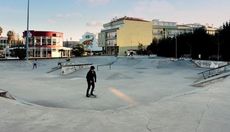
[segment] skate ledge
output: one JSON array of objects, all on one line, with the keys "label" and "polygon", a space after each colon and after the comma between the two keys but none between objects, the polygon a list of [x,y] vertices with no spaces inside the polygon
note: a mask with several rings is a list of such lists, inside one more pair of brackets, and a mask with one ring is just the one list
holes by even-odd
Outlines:
[{"label": "skate ledge", "polygon": [[8,93],[9,92],[2,89],[0,89],[0,97],[11,99],[15,100],[15,98]]}]

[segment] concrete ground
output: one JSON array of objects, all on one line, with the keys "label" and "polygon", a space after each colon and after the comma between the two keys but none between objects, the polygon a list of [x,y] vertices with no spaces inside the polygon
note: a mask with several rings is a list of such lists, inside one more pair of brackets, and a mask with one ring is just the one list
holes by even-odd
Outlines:
[{"label": "concrete ground", "polygon": [[38,63],[38,69],[32,69],[32,64],[24,61],[0,62],[1,69],[0,84],[1,88],[10,92],[18,100],[11,100],[0,97],[0,124],[1,132],[44,132],[61,132],[65,131],[72,132],[86,132],[93,131],[100,132],[104,131],[115,132],[180,132],[228,132],[230,128],[230,101],[229,78],[222,80],[204,87],[194,87],[190,85],[198,78],[197,73],[203,70],[194,66],[191,62],[184,60],[175,61],[164,58],[159,58],[137,57],[129,58],[121,57],[117,59],[113,57],[89,57],[85,58],[78,58],[70,60],[74,63],[93,63],[95,66],[115,61],[111,70],[106,66],[98,68],[97,75],[96,92],[97,98],[85,98],[86,84],[85,76],[89,68],[80,70],[68,75],[61,75],[60,71],[53,72],[48,74],[46,72],[53,67],[57,65],[57,60],[40,60]]}]

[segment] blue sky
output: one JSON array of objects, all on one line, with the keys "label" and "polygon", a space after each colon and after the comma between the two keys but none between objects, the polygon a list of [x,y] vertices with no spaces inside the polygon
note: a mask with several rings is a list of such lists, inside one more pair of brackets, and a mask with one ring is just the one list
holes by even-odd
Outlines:
[{"label": "blue sky", "polygon": [[[217,27],[221,26],[225,22],[230,20],[230,0],[30,0],[30,29],[39,30],[64,32],[64,40],[72,38],[72,40],[79,40],[84,33],[87,32],[98,33],[102,27],[102,24],[108,22],[113,18],[117,16],[118,17],[128,16],[142,18],[147,20],[158,19],[166,21],[172,21],[180,23],[178,24],[189,23],[197,23],[213,25]],[[7,30],[12,30],[21,35],[26,28],[26,14],[27,0],[0,0],[0,26],[4,29],[3,35],[6,35]]]}]

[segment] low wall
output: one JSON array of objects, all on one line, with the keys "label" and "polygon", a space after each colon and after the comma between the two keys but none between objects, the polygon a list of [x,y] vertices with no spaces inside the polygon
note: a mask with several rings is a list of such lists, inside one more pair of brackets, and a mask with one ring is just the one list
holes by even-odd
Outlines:
[{"label": "low wall", "polygon": [[229,62],[218,61],[214,61],[200,60],[193,60],[194,63],[200,67],[205,68],[217,68],[221,66],[227,65],[228,63]]}]

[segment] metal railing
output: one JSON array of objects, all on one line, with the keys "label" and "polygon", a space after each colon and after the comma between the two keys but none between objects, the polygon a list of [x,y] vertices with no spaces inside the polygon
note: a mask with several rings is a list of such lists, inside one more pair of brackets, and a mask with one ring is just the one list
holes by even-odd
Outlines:
[{"label": "metal railing", "polygon": [[106,64],[97,65],[97,72],[99,69],[99,67],[105,66],[109,66],[110,71],[112,66],[115,62],[116,62],[118,58],[114,61]]},{"label": "metal railing", "polygon": [[219,75],[223,73],[229,72],[230,70],[230,64],[226,64],[228,65],[221,66],[217,68],[215,68],[208,70],[198,73],[199,74],[203,76],[203,79],[207,79],[208,78]]},{"label": "metal railing", "polygon": [[114,63],[109,63],[107,64],[97,65],[97,72],[99,69],[99,67],[105,66],[109,66],[110,71],[111,69],[111,65]]}]

